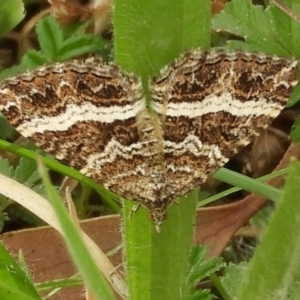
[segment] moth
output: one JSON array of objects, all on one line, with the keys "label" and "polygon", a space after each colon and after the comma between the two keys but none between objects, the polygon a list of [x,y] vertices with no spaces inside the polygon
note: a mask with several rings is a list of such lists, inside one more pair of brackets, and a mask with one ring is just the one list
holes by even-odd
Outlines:
[{"label": "moth", "polygon": [[200,185],[213,173],[262,132],[283,109],[298,81],[297,61],[254,53],[239,52],[229,53],[222,51],[202,51],[197,49],[184,54],[161,70],[159,75],[148,82],[153,101],[147,106],[140,79],[137,76],[124,72],[114,64],[104,64],[100,59],[92,58],[42,66],[34,70],[4,80],[0,85],[0,109],[9,122],[24,136],[46,151],[124,198],[135,200],[149,209],[151,218],[158,229],[165,216],[167,209],[171,203]]}]

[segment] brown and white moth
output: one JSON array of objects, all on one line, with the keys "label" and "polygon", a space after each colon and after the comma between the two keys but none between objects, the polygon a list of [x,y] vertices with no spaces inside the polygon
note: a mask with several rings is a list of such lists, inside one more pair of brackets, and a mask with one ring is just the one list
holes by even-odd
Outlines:
[{"label": "brown and white moth", "polygon": [[0,109],[8,120],[23,135],[45,150],[122,197],[137,201],[148,208],[155,224],[158,228],[166,214],[167,208],[173,201],[189,192],[204,181],[270,124],[283,108],[298,80],[297,61],[257,54],[241,52],[227,53],[220,51],[205,52],[195,50],[186,53],[160,71],[160,75],[149,82],[153,100],[150,109],[147,109],[140,79],[133,75],[127,74],[114,65],[107,65],[94,58],[47,65],[5,80],[0,84]]}]

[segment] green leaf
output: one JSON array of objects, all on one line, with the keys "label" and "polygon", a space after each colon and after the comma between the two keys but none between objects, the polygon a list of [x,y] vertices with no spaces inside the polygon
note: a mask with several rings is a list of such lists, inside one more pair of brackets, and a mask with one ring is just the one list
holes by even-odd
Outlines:
[{"label": "green leaf", "polygon": [[3,139],[11,138],[15,132],[15,130],[13,126],[9,124],[7,120],[3,117],[1,113],[0,114],[0,137]]},{"label": "green leaf", "polygon": [[62,61],[87,53],[91,53],[96,51],[100,49],[104,46],[104,41],[98,37],[94,35],[88,34],[72,37],[68,39],[62,43],[58,52],[59,59]]},{"label": "green leaf", "polygon": [[294,105],[299,102],[300,96],[300,84],[298,84],[294,89],[287,104],[287,107],[290,107]]},{"label": "green leaf", "polygon": [[24,70],[30,70],[35,68],[39,66],[40,65],[46,64],[48,61],[48,60],[45,55],[40,51],[34,50],[30,49],[32,50],[28,50],[22,59],[21,66],[22,66]]},{"label": "green leaf", "polygon": [[[269,14],[264,10],[262,6],[257,6],[248,1],[233,0],[233,1],[226,3],[224,9],[212,19],[212,26],[214,30],[219,31],[226,31],[239,36],[245,37],[246,41],[249,40],[255,40],[262,37],[268,37],[269,42],[274,34],[274,29],[270,21]],[[260,22],[260,26],[258,30],[257,26],[258,22]]]},{"label": "green leaf", "polygon": [[128,0],[115,3],[114,18],[115,54],[116,60],[124,70],[135,72],[134,73],[144,78],[148,76],[157,74],[161,68],[187,50],[198,47],[208,48],[210,45],[210,37],[207,33],[210,23],[210,7],[207,6],[207,1],[181,1],[143,1],[143,5],[140,1]]},{"label": "green leaf", "polygon": [[79,23],[75,25],[66,27],[65,30],[61,28],[57,20],[49,16],[40,21],[37,26],[36,31],[38,35],[38,39],[41,47],[42,53],[39,57],[32,57],[32,59],[37,59],[43,61],[44,57],[46,57],[52,61],[64,61],[83,54],[97,51],[103,47],[105,43],[101,38],[91,34],[85,34],[84,31],[90,22]]},{"label": "green leaf", "polygon": [[40,65],[43,65],[55,61],[63,61],[88,53],[98,52],[104,48],[105,44],[104,40],[97,36],[84,33],[90,22],[81,22],[70,25],[65,28],[61,28],[61,27],[57,20],[50,16],[48,16],[41,20],[37,25],[36,30],[41,49],[40,51],[29,49],[23,57],[20,65],[5,70],[0,73],[0,80],[9,77],[16,75],[27,70],[31,70]]},{"label": "green leaf", "polygon": [[292,138],[294,143],[299,143],[300,141],[300,119],[299,119],[297,120],[296,120],[294,124],[290,135]]},{"label": "green leaf", "polygon": [[123,205],[124,211],[124,249],[126,260],[127,279],[129,286],[130,300],[137,299],[175,299],[182,299],[179,295],[187,295],[186,275],[188,271],[188,262],[189,252],[191,245],[195,212],[198,190],[196,190],[187,197],[182,197],[177,205],[173,204],[168,210],[168,216],[161,226],[161,232],[157,232],[148,216],[149,212],[144,207],[140,207],[138,212],[132,212],[133,204],[125,199]]},{"label": "green leaf", "polygon": [[6,69],[2,71],[1,70],[0,77],[0,81],[8,77],[11,77],[23,71],[24,71],[24,67],[20,65],[16,66],[14,66],[10,68]]},{"label": "green leaf", "polygon": [[77,267],[87,287],[96,299],[104,299],[111,300],[115,299],[113,293],[104,276],[100,271],[94,261],[90,253],[87,249],[83,241],[82,235],[71,219],[69,214],[58,194],[53,187],[50,182],[49,176],[46,172],[44,167],[40,161],[38,167],[47,192],[48,198],[52,205],[62,229],[63,233],[63,237],[73,261]]},{"label": "green leaf", "polygon": [[192,285],[199,282],[204,279],[204,278],[221,269],[225,266],[225,262],[222,262],[221,258],[215,258],[205,259],[205,255],[207,251],[207,249],[203,247],[202,248],[198,246],[193,246],[191,253],[190,261],[190,265],[191,267],[188,274],[187,278],[189,285]]},{"label": "green leaf", "polygon": [[288,294],[290,289],[294,283],[296,274],[299,278],[300,260],[300,242],[299,238],[300,224],[300,203],[299,199],[300,189],[300,162],[293,161],[290,165],[283,196],[278,205],[263,236],[261,241],[256,250],[254,256],[250,262],[248,271],[237,291],[237,300],[243,300],[288,299]]},{"label": "green leaf", "polygon": [[72,23],[68,24],[64,26],[62,30],[63,30],[64,39],[67,39],[73,36],[76,36],[85,34],[86,30],[87,30],[89,25],[91,25],[91,21],[83,21],[85,22],[78,21],[80,22]]},{"label": "green leaf", "polygon": [[[286,168],[282,169],[260,177],[255,179],[253,179],[235,172],[226,168],[222,168],[213,174],[213,178],[218,180],[223,181],[236,186],[227,189],[217,194],[211,195],[205,191],[201,191],[199,195],[199,199],[198,208],[206,205],[240,191],[246,188],[250,192],[260,193],[261,189],[261,185],[256,185],[256,181],[263,182],[267,181],[273,178],[286,175],[287,171]],[[266,184],[263,187],[263,193],[267,198],[271,194],[275,195],[275,198],[273,198],[273,201],[277,201],[282,193],[279,189],[273,189],[275,188]],[[229,179],[227,178],[227,174],[229,174]],[[238,187],[239,184],[242,187]],[[227,173],[228,171],[232,174]]]},{"label": "green leaf", "polygon": [[266,43],[248,40],[247,41],[246,43],[242,41],[229,40],[227,43],[228,47],[228,49],[235,50],[241,50],[249,52],[256,52],[265,53],[271,55],[285,56],[286,57],[291,55],[285,51],[281,46],[276,43],[271,43],[273,42]]},{"label": "green leaf", "polygon": [[0,170],[1,174],[8,176],[6,177],[11,177],[13,173],[13,167],[10,163],[9,160],[4,158],[0,157]]},{"label": "green leaf", "polygon": [[[43,161],[48,168],[55,171],[59,172],[59,173],[73,178],[77,180],[83,184],[85,184],[96,190],[103,198],[117,213],[120,209],[113,199],[119,197],[117,196],[92,180],[86,177],[78,171],[70,167],[68,167],[57,161],[48,157],[43,157]],[[37,153],[34,152],[18,145],[12,144],[6,141],[0,139],[0,149],[12,152],[19,156],[24,157],[36,161]]]},{"label": "green leaf", "polygon": [[24,300],[28,300],[41,299],[38,294],[30,280],[26,275],[19,267],[18,265],[13,259],[1,243],[0,244],[0,297],[1,300],[17,300],[21,299]]},{"label": "green leaf", "polygon": [[226,3],[225,7],[219,14],[215,15],[212,21],[212,26],[215,31],[225,31],[235,35],[240,36],[245,38],[246,43],[239,41],[229,41],[228,44],[231,49],[238,49],[237,48],[249,51],[256,51],[288,57],[299,52],[299,40],[298,36],[300,31],[300,25],[298,24],[289,17],[275,7],[268,6],[265,10],[262,6],[254,5],[249,1],[233,0]]},{"label": "green leaf", "polygon": [[[148,78],[158,73],[161,68],[187,50],[202,47],[207,49],[210,45],[210,1],[194,0],[163,1],[159,0],[144,1],[136,0],[115,0],[114,5],[114,13],[113,17],[114,29],[115,56],[118,64],[125,70],[132,72],[141,77],[147,94],[147,86]],[[175,300],[184,299],[187,294],[186,276],[188,268],[188,258],[191,245],[193,229],[193,222],[195,215],[195,206],[198,192],[196,191],[179,200],[179,205],[172,204],[168,211],[168,216],[161,226],[161,232],[157,233],[148,216],[148,212],[142,207],[135,213],[131,214],[133,204],[128,201],[124,201],[124,246],[126,257],[126,268],[130,300],[169,299]]]},{"label": "green leaf", "polygon": [[6,34],[18,24],[24,17],[25,16],[24,11],[24,5],[22,0],[1,0],[0,3],[0,37],[2,37]]},{"label": "green leaf", "polygon": [[298,281],[297,283],[296,281],[292,288],[289,294],[289,296],[288,300],[297,300],[299,299],[300,291],[300,282]]},{"label": "green leaf", "polygon": [[21,158],[18,165],[16,166],[14,174],[14,179],[21,183],[25,183],[36,171],[37,174],[37,167],[35,162],[31,160],[23,158]]},{"label": "green leaf", "polygon": [[63,33],[63,32],[57,20],[50,16],[43,18],[36,26],[36,31],[41,49],[43,53],[53,61],[57,61],[58,57],[58,51],[60,47],[64,40]]},{"label": "green leaf", "polygon": [[[295,57],[300,57],[300,49],[299,45],[300,37],[300,24],[295,20],[294,20],[284,12],[275,6],[272,5],[268,8],[272,14],[273,18],[272,17],[274,29],[276,32],[276,37],[277,43],[282,45],[286,49]],[[294,13],[299,15],[300,11],[300,3],[294,0],[283,0],[284,4],[291,9]]]},{"label": "green leaf", "polygon": [[32,186],[36,181],[40,179],[37,170],[36,162],[32,160],[23,158],[21,157],[17,166],[15,167],[11,164],[9,160],[4,158],[0,157],[0,173],[7,176],[8,177],[13,178],[19,182],[22,183],[26,184],[28,186]]},{"label": "green leaf", "polygon": [[[196,296],[201,297],[207,297],[206,293],[202,294],[199,294],[199,289],[196,285],[199,283],[205,278],[209,276],[212,278],[212,276],[215,272],[220,270],[220,269],[224,268],[225,264],[220,258],[213,258],[205,259],[205,255],[207,251],[206,247],[193,246],[190,257],[190,268],[187,277],[187,282],[189,286],[189,295],[188,299],[197,299]],[[222,294],[224,289],[218,277],[215,274],[214,278],[215,278],[213,283],[216,289],[218,289],[219,293]],[[219,292],[222,288],[222,293]]]},{"label": "green leaf", "polygon": [[224,276],[221,277],[221,281],[226,291],[231,297],[233,299],[235,299],[236,294],[237,290],[237,287],[239,287],[248,269],[248,265],[247,262],[242,262],[238,264],[230,263],[229,263],[225,269],[224,267]]},{"label": "green leaf", "polygon": [[256,193],[269,199],[275,202],[280,198],[282,193],[280,189],[274,187],[260,181],[241,174],[225,168],[221,168],[213,174],[213,177],[218,180],[237,186],[247,191],[251,192]]}]

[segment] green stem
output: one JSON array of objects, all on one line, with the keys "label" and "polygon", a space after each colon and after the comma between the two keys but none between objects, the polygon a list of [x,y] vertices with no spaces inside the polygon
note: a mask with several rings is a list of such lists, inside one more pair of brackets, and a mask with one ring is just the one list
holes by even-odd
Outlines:
[{"label": "green stem", "polygon": [[[210,45],[210,0],[178,0],[174,1],[168,0],[115,0],[113,18],[114,22],[115,52],[116,60],[123,70],[132,72],[141,77],[147,97],[147,86],[149,78],[158,74],[160,69],[172,61],[186,50],[202,47],[207,49]],[[129,293],[129,300],[151,300],[170,299],[175,300],[184,299],[187,294],[186,279],[189,257],[189,253],[192,241],[196,204],[198,196],[198,191],[194,191],[187,197],[180,198],[178,205],[172,204],[168,210],[168,216],[161,226],[161,232],[157,233],[148,215],[148,211],[142,206],[137,212],[132,214],[132,208],[134,204],[128,201],[124,201],[123,208],[124,213],[123,230],[125,261]]]}]

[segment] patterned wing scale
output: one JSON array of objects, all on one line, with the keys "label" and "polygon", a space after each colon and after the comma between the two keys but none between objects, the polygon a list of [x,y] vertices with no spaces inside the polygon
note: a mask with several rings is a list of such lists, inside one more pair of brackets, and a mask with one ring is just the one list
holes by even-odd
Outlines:
[{"label": "patterned wing scale", "polygon": [[[148,199],[154,200],[158,195],[149,173],[155,172],[160,163],[153,166],[153,158],[158,140],[153,134],[153,120],[149,117],[145,107],[140,81],[133,76],[123,74],[118,67],[111,65],[104,65],[101,61],[91,58],[85,61],[81,60],[51,65],[38,68],[32,72],[28,72],[2,82],[0,88],[0,109],[8,120],[24,136],[28,138],[43,149],[111,190],[124,197],[141,201]],[[139,119],[145,119],[141,126]]]},{"label": "patterned wing scale", "polygon": [[202,53],[196,50],[185,54],[172,64],[163,69],[160,76],[152,81],[153,109],[160,115],[164,125],[164,148],[166,171],[166,194],[169,198],[164,201],[169,202],[185,194],[204,181],[243,147],[249,143],[264,129],[269,126],[271,122],[282,110],[298,80],[297,69],[297,61],[289,61],[284,59],[248,53],[227,54],[222,52],[212,52]]},{"label": "patterned wing scale", "polygon": [[20,133],[31,140],[43,149],[121,196],[135,200],[148,207],[155,223],[158,227],[165,215],[168,205],[177,198],[185,194],[201,183],[270,124],[283,108],[297,82],[297,62],[278,58],[246,53],[227,54],[222,52],[203,52],[195,50],[187,53],[162,70],[160,76],[151,81],[150,86],[153,94],[152,113],[147,111],[140,81],[134,76],[125,74],[116,66],[104,64],[94,58],[45,66],[3,81],[0,86],[0,109],[4,115]]}]

